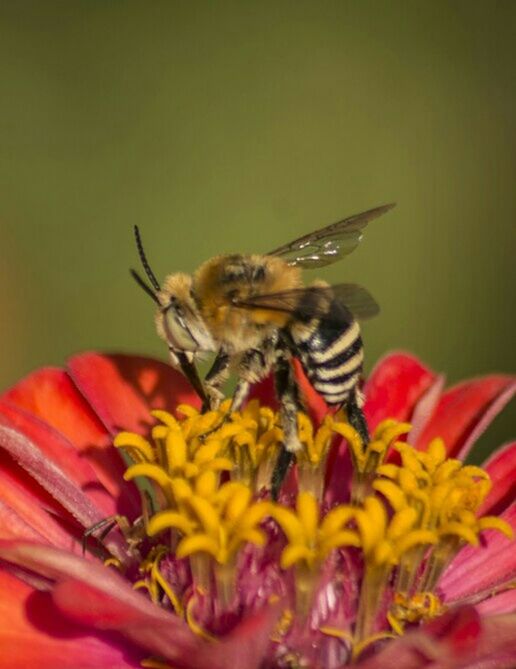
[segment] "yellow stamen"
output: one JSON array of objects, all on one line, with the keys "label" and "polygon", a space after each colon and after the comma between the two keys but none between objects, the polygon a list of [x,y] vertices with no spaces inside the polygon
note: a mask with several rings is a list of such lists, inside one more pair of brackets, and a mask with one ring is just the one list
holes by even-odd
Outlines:
[{"label": "yellow stamen", "polygon": [[372,634],[365,639],[359,642],[355,642],[353,645],[352,654],[353,659],[358,658],[365,648],[379,640],[387,638],[396,638],[396,635],[389,632],[377,632],[379,633]]},{"label": "yellow stamen", "polygon": [[[308,620],[324,562],[335,549],[356,549],[362,553],[364,569],[353,632],[323,625],[320,632],[351,644],[354,659],[373,641],[403,633],[406,626],[433,618],[444,610],[434,591],[445,568],[464,544],[478,545],[481,531],[491,529],[512,537],[512,529],[504,520],[491,516],[477,518],[477,513],[492,485],[485,471],[446,457],[446,446],[440,438],[433,439],[423,452],[398,439],[410,431],[410,424],[385,420],[376,428],[371,442],[364,444],[355,429],[339,416],[327,416],[316,431],[306,414],[298,414],[299,441],[303,447],[296,453],[299,488],[295,508],[256,499],[256,493],[269,488],[283,436],[278,414],[252,401],[242,411],[229,414],[229,401],[222,404],[220,409],[202,414],[189,406],[178,407],[177,418],[159,409],[152,414],[160,422],[152,428],[152,441],[133,433],[120,433],[114,443],[129,454],[133,462],[124,475],[127,481],[143,476],[153,488],[153,496],[142,496],[144,511],[137,525],[122,530],[128,542],[136,543],[142,576],[133,587],[147,590],[153,602],[173,608],[199,637],[214,639],[195,619],[196,594],[186,604],[174,591],[159,566],[166,555],[189,560],[195,593],[202,593],[215,611],[233,610],[237,603],[236,581],[240,550],[252,544],[258,554],[269,538],[261,522],[272,517],[283,531],[287,541],[278,560],[282,569],[293,569],[295,588],[295,612],[304,624]],[[326,463],[335,433],[346,439],[354,468],[351,504],[336,506],[325,515],[321,514]],[[294,613],[285,609],[272,638],[287,646]],[[401,465],[383,462],[391,446],[401,454]],[[378,612],[387,610],[386,618],[393,632],[383,632]],[[143,543],[140,530],[146,531],[148,539]]]},{"label": "yellow stamen", "polygon": [[332,423],[332,429],[347,440],[349,447],[354,470],[352,485],[352,495],[351,502],[358,506],[372,490],[372,485],[378,469],[382,465],[386,454],[392,443],[401,436],[410,432],[411,426],[407,423],[400,423],[390,420],[381,422],[375,431],[373,440],[367,444],[363,444],[357,432],[349,424],[336,422]]},{"label": "yellow stamen", "polygon": [[197,635],[208,641],[212,642],[218,639],[203,629],[195,619],[194,614],[194,609],[196,604],[196,600],[193,596],[189,601],[186,608],[186,621],[191,630]]},{"label": "yellow stamen", "polygon": [[154,462],[154,453],[151,444],[144,438],[136,433],[122,432],[117,434],[114,440],[114,446],[118,448],[126,450],[129,455],[134,462]]}]

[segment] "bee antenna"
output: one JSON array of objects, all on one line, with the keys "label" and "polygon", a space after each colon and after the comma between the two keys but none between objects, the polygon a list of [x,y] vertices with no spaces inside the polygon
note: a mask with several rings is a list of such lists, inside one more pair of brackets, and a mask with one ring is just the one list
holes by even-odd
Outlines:
[{"label": "bee antenna", "polygon": [[138,251],[141,262],[146,274],[149,279],[151,284],[156,291],[160,291],[160,285],[148,262],[143,246],[139,229],[136,224],[134,227],[134,232]]},{"label": "bee antenna", "polygon": [[137,271],[131,268],[130,273],[133,278],[136,282],[157,304],[161,306],[158,298],[156,294],[152,289],[145,281],[137,272]]}]

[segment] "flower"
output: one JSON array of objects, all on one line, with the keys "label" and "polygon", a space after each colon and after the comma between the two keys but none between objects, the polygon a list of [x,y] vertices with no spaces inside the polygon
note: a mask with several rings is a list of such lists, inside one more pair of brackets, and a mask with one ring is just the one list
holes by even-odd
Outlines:
[{"label": "flower", "polygon": [[[364,445],[342,415],[331,415],[300,373],[311,418],[299,415],[299,436],[303,447],[276,503],[267,492],[282,437],[269,382],[260,383],[243,413],[227,418],[222,411],[199,415],[197,399],[182,377],[162,363],[137,357],[87,354],[72,358],[66,370],[40,369],[0,397],[0,657],[0,669],[34,666],[58,668],[205,667],[307,667],[337,669],[352,661],[363,669],[386,667],[512,667],[516,656],[516,552],[508,536],[516,525],[513,483],[516,471],[516,443],[508,444],[490,458],[483,469],[461,464],[482,430],[515,392],[516,383],[511,377],[496,375],[469,381],[443,392],[443,379],[408,354],[391,354],[378,364],[365,385],[365,413],[373,439]],[[89,550],[82,554],[84,532]]]}]

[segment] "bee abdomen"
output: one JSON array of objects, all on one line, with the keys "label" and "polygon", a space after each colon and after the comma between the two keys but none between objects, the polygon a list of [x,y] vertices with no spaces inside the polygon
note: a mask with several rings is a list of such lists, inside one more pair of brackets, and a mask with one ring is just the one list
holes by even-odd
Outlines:
[{"label": "bee abdomen", "polygon": [[329,405],[337,405],[345,402],[357,385],[361,377],[363,361],[363,347],[358,323],[347,314],[340,323],[323,318],[307,327],[293,329],[291,335],[296,349],[296,353],[300,359],[304,369],[314,388],[325,400]]}]

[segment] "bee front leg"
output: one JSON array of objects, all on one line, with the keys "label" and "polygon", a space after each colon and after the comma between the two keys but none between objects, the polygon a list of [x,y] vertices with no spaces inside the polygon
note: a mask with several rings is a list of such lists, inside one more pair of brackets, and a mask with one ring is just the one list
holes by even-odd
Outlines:
[{"label": "bee front leg", "polygon": [[213,363],[204,380],[204,386],[207,399],[203,404],[202,408],[202,412],[209,410],[214,410],[218,408],[224,396],[220,388],[229,377],[230,367],[230,356],[222,349],[220,349]]}]

